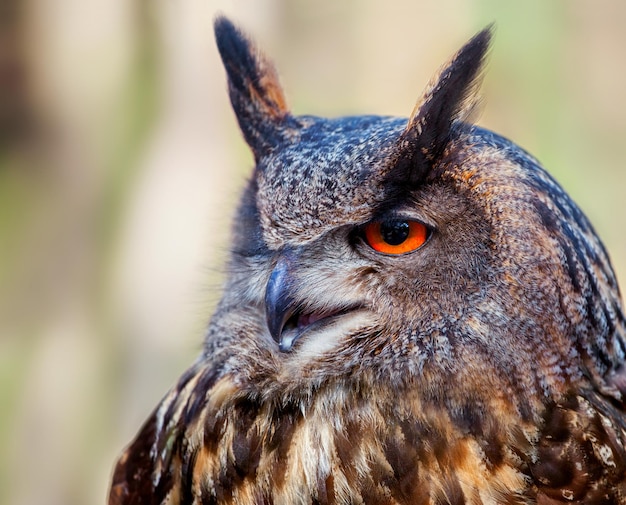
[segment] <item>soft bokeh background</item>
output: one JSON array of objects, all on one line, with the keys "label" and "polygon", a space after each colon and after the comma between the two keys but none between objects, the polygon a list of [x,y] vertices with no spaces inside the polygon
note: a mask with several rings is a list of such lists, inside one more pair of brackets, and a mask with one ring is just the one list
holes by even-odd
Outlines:
[{"label": "soft bokeh background", "polygon": [[212,35],[212,18],[220,10],[240,22],[276,60],[294,111],[324,115],[363,113],[408,115],[428,78],[466,39],[492,20],[498,26],[484,85],[482,124],[513,139],[538,157],[583,207],[607,244],[620,278],[626,283],[626,236],[623,223],[626,212],[626,96],[626,3],[613,0],[409,0],[405,1],[327,0],[4,0],[0,5],[0,503],[78,505],[104,502],[114,458],[200,348],[203,328],[219,295],[220,268],[228,242],[227,231],[235,200],[252,163],[229,108],[224,79]]}]

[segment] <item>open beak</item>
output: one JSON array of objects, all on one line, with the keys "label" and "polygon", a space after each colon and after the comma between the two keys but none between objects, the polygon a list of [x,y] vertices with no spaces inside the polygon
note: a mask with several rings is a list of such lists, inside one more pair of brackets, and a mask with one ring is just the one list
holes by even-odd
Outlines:
[{"label": "open beak", "polygon": [[292,251],[286,251],[281,255],[272,272],[267,283],[265,297],[265,305],[267,326],[272,337],[282,352],[292,352],[295,343],[301,336],[326,327],[352,311],[362,308],[362,304],[356,304],[341,306],[318,306],[314,303],[307,303],[301,297],[297,282],[301,282],[294,273],[296,269],[302,266],[296,253]]}]

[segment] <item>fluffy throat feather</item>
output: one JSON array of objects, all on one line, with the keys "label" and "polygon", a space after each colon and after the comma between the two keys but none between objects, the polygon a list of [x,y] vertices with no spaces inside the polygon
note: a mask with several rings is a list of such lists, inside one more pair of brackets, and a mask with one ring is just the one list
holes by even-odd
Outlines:
[{"label": "fluffy throat feather", "polygon": [[[498,493],[523,494],[528,483],[518,468],[519,454],[529,452],[530,441],[537,436],[533,423],[521,423],[516,413],[506,406],[467,404],[454,414],[433,404],[425,404],[418,395],[405,390],[393,396],[378,388],[321,388],[309,401],[291,402],[280,404],[240,395],[230,376],[216,382],[205,397],[209,400],[201,405],[194,401],[199,396],[195,390],[201,382],[192,381],[159,409],[160,431],[168,434],[151,451],[163,461],[171,460],[175,455],[164,456],[168,450],[176,450],[176,443],[172,444],[172,427],[181,426],[176,418],[183,415],[186,420],[186,451],[200,455],[193,459],[191,494],[199,492],[203,483],[210,483],[210,493],[253,497],[263,495],[277,503],[301,503],[303,496],[317,497],[321,502],[361,501],[378,504],[391,494],[398,500],[391,503],[412,503],[416,500],[433,499],[442,492],[453,492],[460,496],[491,496]],[[185,397],[189,403],[181,405]]]}]

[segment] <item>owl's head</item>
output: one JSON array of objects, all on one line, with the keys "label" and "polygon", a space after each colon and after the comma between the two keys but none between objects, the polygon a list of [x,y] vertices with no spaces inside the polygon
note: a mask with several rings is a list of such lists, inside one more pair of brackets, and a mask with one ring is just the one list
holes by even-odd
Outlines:
[{"label": "owl's head", "polygon": [[535,159],[508,140],[467,122],[491,36],[488,28],[469,40],[429,83],[409,118],[362,116],[332,119],[294,115],[289,109],[272,63],[230,21],[219,17],[215,26],[218,45],[227,73],[230,98],[244,136],[257,162],[236,216],[229,279],[207,341],[208,349],[236,348],[229,353],[251,363],[274,382],[283,380],[316,382],[367,375],[377,380],[418,383],[428,395],[450,394],[454,384],[464,385],[458,391],[493,391],[492,384],[502,384],[504,395],[532,391],[548,397],[584,380],[621,395],[610,379],[623,361],[625,326],[618,287],[606,252],[586,217]]}]

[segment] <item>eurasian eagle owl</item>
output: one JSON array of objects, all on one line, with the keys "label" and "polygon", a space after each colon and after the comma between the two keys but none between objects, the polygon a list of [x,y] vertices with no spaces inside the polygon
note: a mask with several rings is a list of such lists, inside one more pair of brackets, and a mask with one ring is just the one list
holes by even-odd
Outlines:
[{"label": "eurasian eagle owl", "polygon": [[109,504],[435,504],[626,503],[626,371],[624,367],[626,327],[618,286],[605,249],[584,214],[535,159],[507,139],[467,122],[491,33],[488,28],[471,39],[426,87],[410,118],[360,116],[329,119],[291,114],[272,63],[226,18],[215,22],[217,44],[227,73],[230,98],[241,129],[257,161],[234,219],[232,248],[224,294],[209,324],[202,354],[171,389],[116,464]]}]

